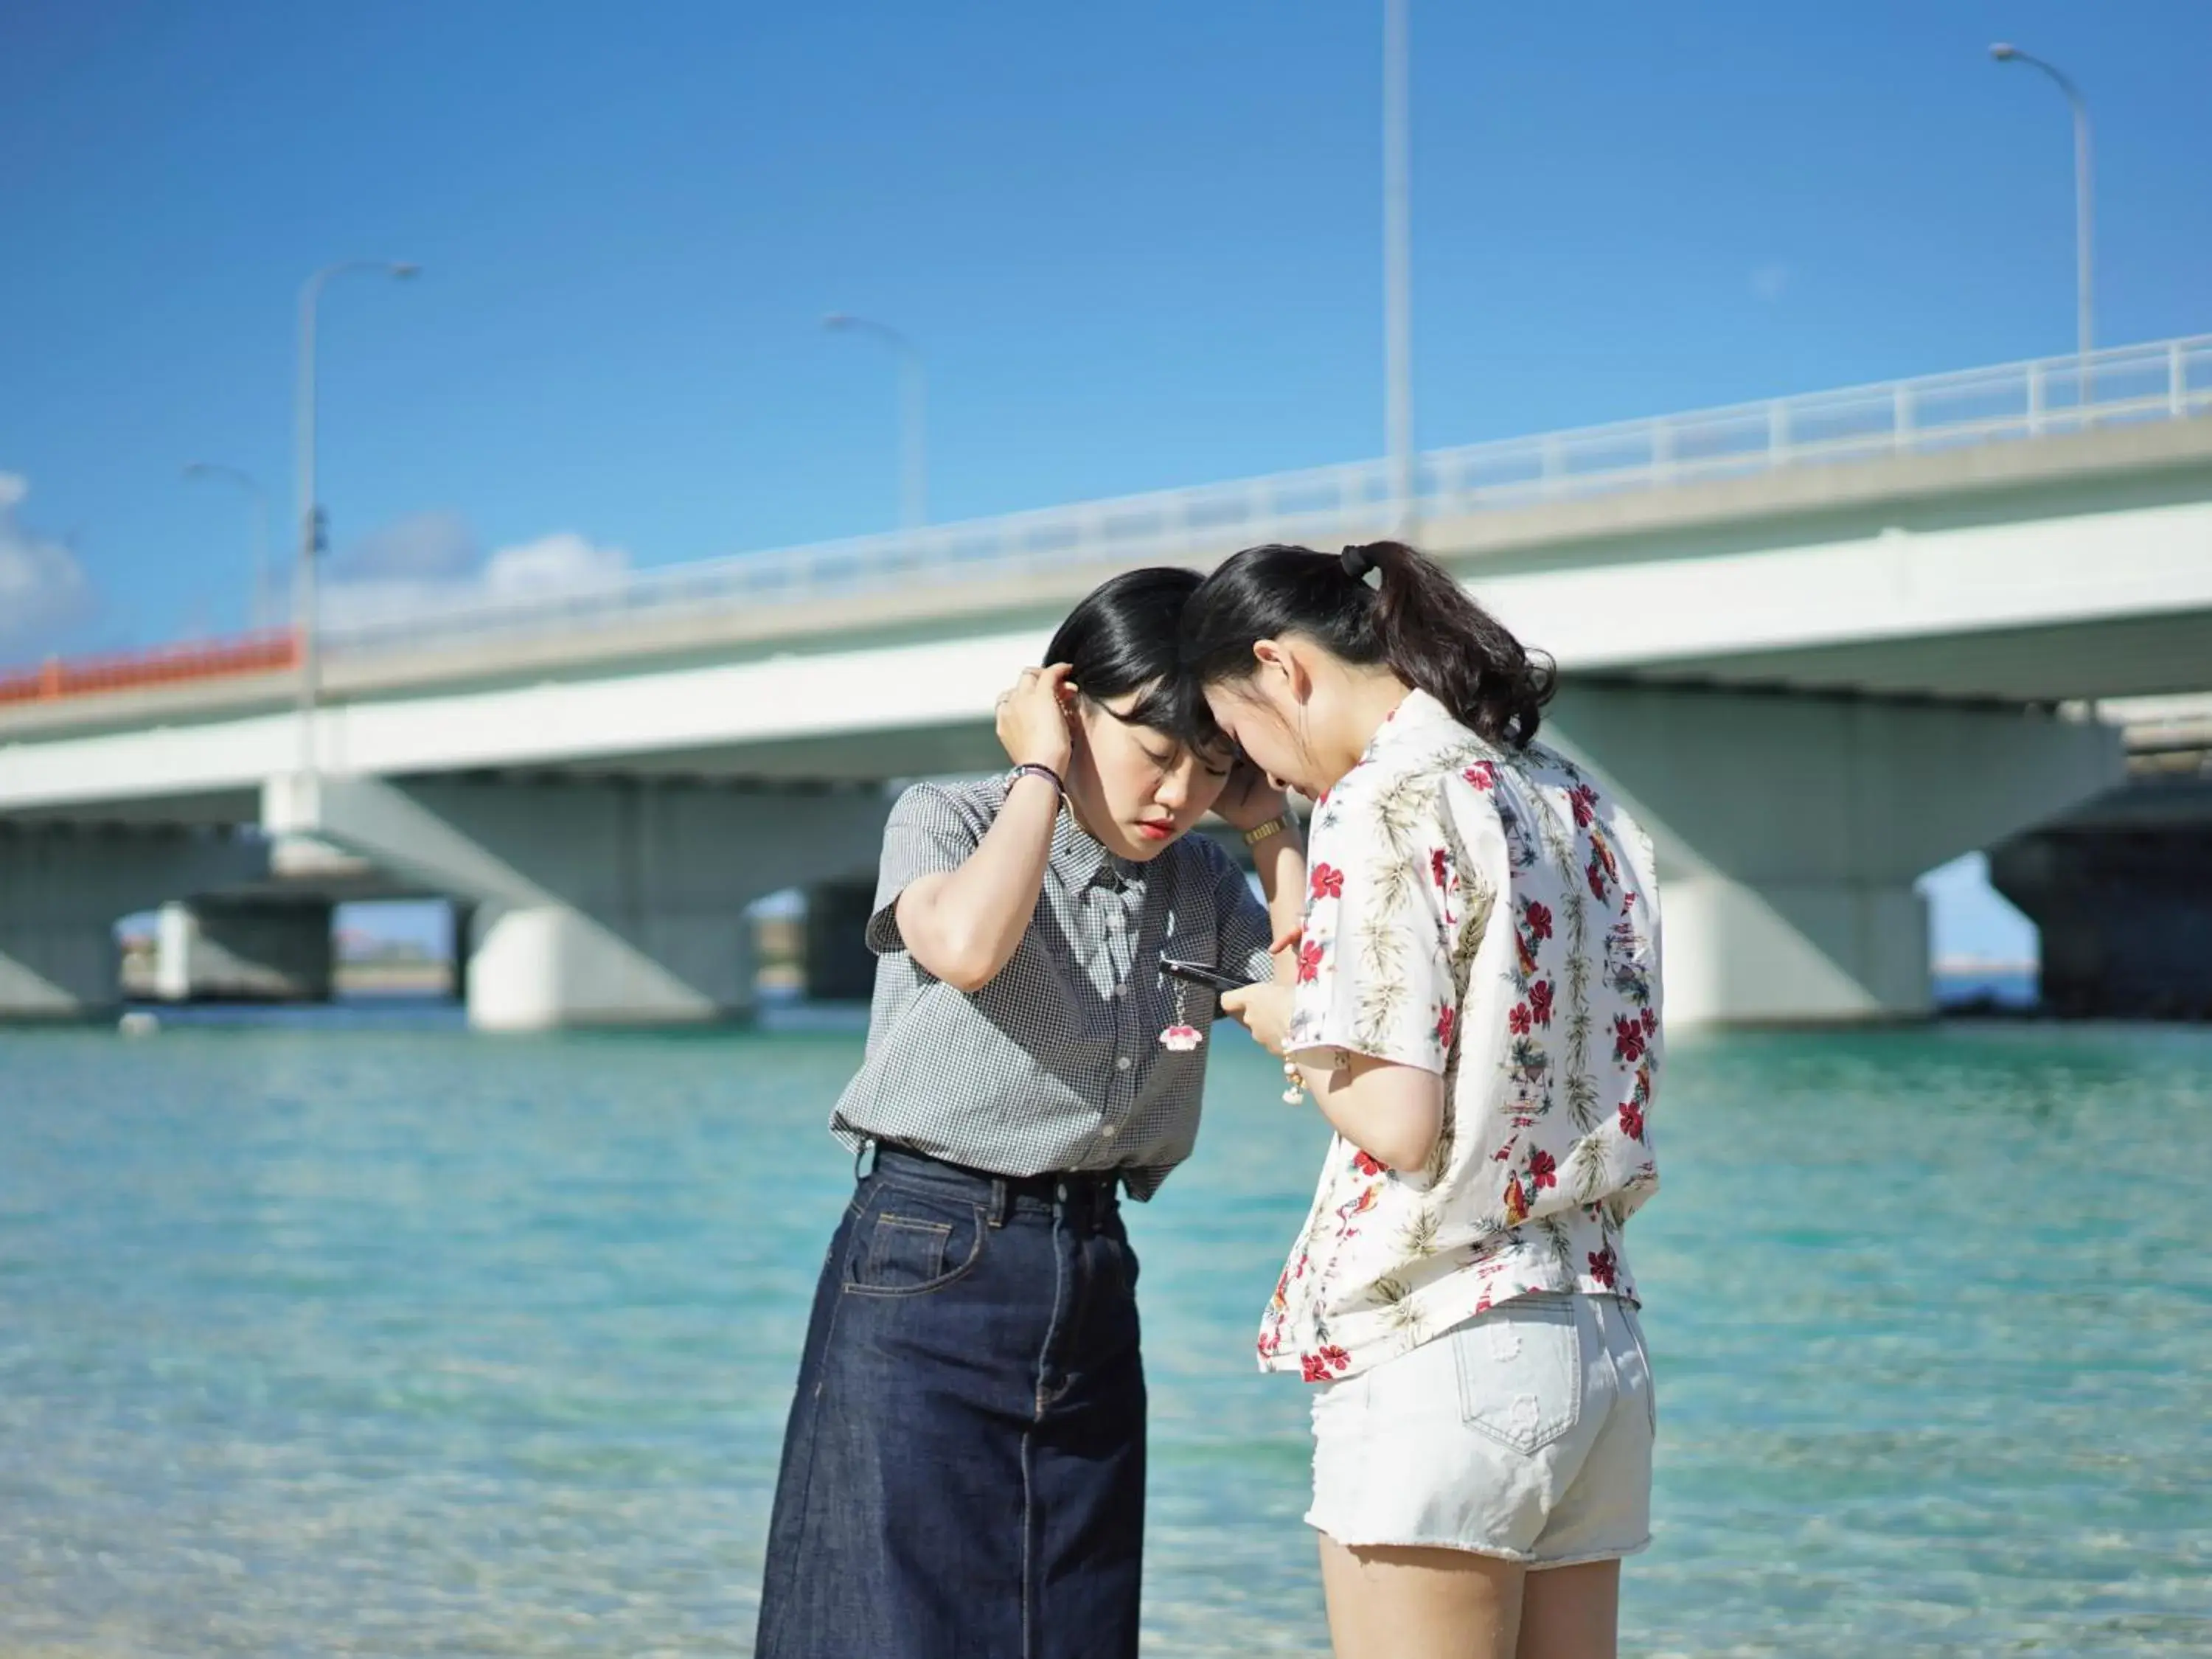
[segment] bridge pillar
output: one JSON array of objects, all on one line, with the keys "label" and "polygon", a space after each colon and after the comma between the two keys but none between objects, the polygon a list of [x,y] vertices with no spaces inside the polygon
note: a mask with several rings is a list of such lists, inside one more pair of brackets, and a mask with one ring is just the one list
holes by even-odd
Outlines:
[{"label": "bridge pillar", "polygon": [[2042,945],[2040,1000],[2053,1012],[2075,1017],[2212,1019],[2212,779],[2144,778],[2056,823],[2014,838],[1990,850],[1992,884],[2039,924]]},{"label": "bridge pillar", "polygon": [[877,958],[866,945],[864,929],[873,908],[875,884],[872,880],[818,884],[806,893],[804,957],[806,995],[811,1000],[870,1000],[873,994]]},{"label": "bridge pillar", "polygon": [[1804,695],[1577,682],[1562,688],[1546,734],[1612,782],[1653,836],[1661,877],[1668,1015],[1675,1024],[1838,1022],[1923,1017],[1932,1010],[1926,918],[1915,879],[1942,863],[2048,818],[2109,787],[2124,769],[2118,732],[2024,711]]},{"label": "bridge pillar", "polygon": [[0,823],[0,1020],[90,1017],[111,1011],[123,1000],[114,924],[125,915],[152,908],[177,895],[266,877],[267,849],[256,841],[187,830]]},{"label": "bridge pillar", "polygon": [[264,792],[264,822],[274,831],[309,833],[345,847],[474,908],[464,982],[471,1025],[486,1030],[538,1030],[569,1025],[680,1024],[724,1018],[752,1008],[755,954],[746,905],[768,893],[873,866],[889,804],[879,791],[768,792],[702,783],[565,778],[389,780],[362,777],[273,780]]},{"label": "bridge pillar", "polygon": [[328,1000],[332,987],[331,904],[326,901],[268,898],[204,898],[168,902],[158,913],[156,994],[167,1002],[212,1000],[307,1002]]}]

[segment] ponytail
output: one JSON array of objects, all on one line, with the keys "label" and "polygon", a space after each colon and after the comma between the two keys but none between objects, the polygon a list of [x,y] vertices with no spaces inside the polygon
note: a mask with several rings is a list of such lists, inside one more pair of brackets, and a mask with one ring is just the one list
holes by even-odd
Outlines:
[{"label": "ponytail", "polygon": [[1387,541],[1346,547],[1335,557],[1284,544],[1249,548],[1232,556],[1205,580],[1183,610],[1179,656],[1185,672],[1200,685],[1242,681],[1257,670],[1251,647],[1261,639],[1303,634],[1349,665],[1388,666],[1399,678],[1438,699],[1457,720],[1493,744],[1521,749],[1534,738],[1557,678],[1550,658],[1527,649],[1436,562],[1401,543]]}]

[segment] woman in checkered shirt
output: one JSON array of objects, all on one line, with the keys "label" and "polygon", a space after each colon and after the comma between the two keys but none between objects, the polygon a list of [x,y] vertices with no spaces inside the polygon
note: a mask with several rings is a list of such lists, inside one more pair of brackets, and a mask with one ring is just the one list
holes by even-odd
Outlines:
[{"label": "woman in checkered shirt", "polygon": [[[1146,1413],[1131,1252],[1118,1198],[1149,1199],[1194,1146],[1214,996],[1162,975],[1162,955],[1215,965],[1241,980],[1268,978],[1302,906],[1304,866],[1279,793],[1242,766],[1175,674],[1176,628],[1195,573],[1146,568],[1109,580],[1074,609],[1045,653],[999,701],[997,729],[1014,769],[969,784],[915,786],[890,814],[868,940],[879,959],[866,1060],[836,1106],[831,1127],[867,1168],[828,1252],[804,1352],[770,1531],[757,1644],[762,1659],[1100,1659],[1137,1653]],[[1188,833],[1211,809],[1243,833],[1279,924],[1213,840]]]}]

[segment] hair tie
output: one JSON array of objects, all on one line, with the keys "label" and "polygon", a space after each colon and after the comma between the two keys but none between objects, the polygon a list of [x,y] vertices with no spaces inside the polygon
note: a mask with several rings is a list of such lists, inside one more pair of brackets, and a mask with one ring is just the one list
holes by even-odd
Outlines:
[{"label": "hair tie", "polygon": [[1348,544],[1342,549],[1340,556],[1340,567],[1351,580],[1364,582],[1368,573],[1377,567],[1378,562],[1369,545]]}]

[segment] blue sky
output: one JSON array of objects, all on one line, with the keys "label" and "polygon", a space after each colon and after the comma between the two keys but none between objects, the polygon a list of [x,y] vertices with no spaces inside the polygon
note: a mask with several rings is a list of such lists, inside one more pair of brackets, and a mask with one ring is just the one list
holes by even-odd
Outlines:
[{"label": "blue sky", "polygon": [[[239,626],[248,602],[246,518],[232,492],[177,476],[193,458],[246,468],[289,517],[294,295],[308,270],[353,254],[422,261],[420,283],[349,280],[325,306],[323,483],[341,572],[359,581],[479,580],[596,560],[650,565],[885,526],[896,516],[895,381],[885,353],[818,326],[837,307],[896,322],[929,358],[932,510],[949,518],[1373,454],[1382,447],[1377,4],[1323,0],[1064,7],[952,4],[222,3],[4,0],[0,17],[0,661]],[[2034,3],[1480,7],[1413,0],[1416,385],[1422,441],[1452,442],[2069,349],[2073,334],[2071,147],[2063,101],[2039,76],[1987,60],[1988,41],[2008,37],[2068,66],[2098,114],[2100,337],[2112,343],[2209,328],[2211,7]]]}]

